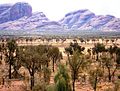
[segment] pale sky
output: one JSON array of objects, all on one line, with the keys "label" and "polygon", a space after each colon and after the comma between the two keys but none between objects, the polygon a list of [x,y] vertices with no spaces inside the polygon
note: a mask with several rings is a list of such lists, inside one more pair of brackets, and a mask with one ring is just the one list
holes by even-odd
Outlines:
[{"label": "pale sky", "polygon": [[33,10],[33,12],[40,11],[38,12],[42,12],[51,20],[58,20],[62,19],[65,15],[65,14],[75,10],[84,9],[88,9],[93,12],[97,14],[98,15],[106,15],[108,14],[113,15],[119,18],[120,18],[120,0],[0,0],[0,4],[9,3],[13,3],[13,4],[17,2],[27,2],[32,6]]}]

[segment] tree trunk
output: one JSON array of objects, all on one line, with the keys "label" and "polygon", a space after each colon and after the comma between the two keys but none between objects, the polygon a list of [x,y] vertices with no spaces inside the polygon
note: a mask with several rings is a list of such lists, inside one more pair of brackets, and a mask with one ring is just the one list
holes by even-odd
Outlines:
[{"label": "tree trunk", "polygon": [[113,83],[115,78],[113,77],[115,77],[115,73],[117,69],[117,65],[112,74],[112,79]]},{"label": "tree trunk", "polygon": [[34,69],[32,69],[31,76],[31,91],[33,89],[34,85]]},{"label": "tree trunk", "polygon": [[31,77],[31,87],[30,85],[31,91],[33,89],[34,85],[34,61],[32,67],[33,68],[28,68],[29,73]]},{"label": "tree trunk", "polygon": [[66,62],[66,67],[68,65],[69,55],[69,53],[67,53],[67,58],[68,60]]},{"label": "tree trunk", "polygon": [[9,79],[13,78],[11,76],[11,68],[13,59],[13,55],[10,51],[8,58],[9,62]]},{"label": "tree trunk", "polygon": [[2,77],[2,85],[4,85],[5,81],[4,77],[3,79]]},{"label": "tree trunk", "polygon": [[75,91],[75,74],[74,74],[72,86],[73,87],[73,91]]},{"label": "tree trunk", "polygon": [[109,82],[111,82],[111,75],[109,75]]},{"label": "tree trunk", "polygon": [[49,64],[47,61],[47,66],[48,68]]},{"label": "tree trunk", "polygon": [[34,76],[35,75],[31,76],[31,91],[33,89],[34,85]]},{"label": "tree trunk", "polygon": [[0,59],[2,60],[2,55],[1,53]]},{"label": "tree trunk", "polygon": [[75,80],[73,80],[73,85],[72,83],[73,89],[73,91],[75,91]]},{"label": "tree trunk", "polygon": [[11,79],[11,61],[10,59],[9,68],[9,79]]},{"label": "tree trunk", "polygon": [[97,75],[95,78],[94,89],[94,91],[96,91],[97,87]]},{"label": "tree trunk", "polygon": [[96,61],[98,61],[98,52],[97,55]]},{"label": "tree trunk", "polygon": [[54,58],[53,60],[53,73],[54,71]]},{"label": "tree trunk", "polygon": [[111,77],[112,77],[110,72],[110,68],[108,68],[108,79],[110,83],[111,81]]},{"label": "tree trunk", "polygon": [[30,71],[31,79],[31,91],[33,89],[34,85],[34,72],[35,74],[34,65],[35,65],[33,61],[33,65],[31,73]]}]

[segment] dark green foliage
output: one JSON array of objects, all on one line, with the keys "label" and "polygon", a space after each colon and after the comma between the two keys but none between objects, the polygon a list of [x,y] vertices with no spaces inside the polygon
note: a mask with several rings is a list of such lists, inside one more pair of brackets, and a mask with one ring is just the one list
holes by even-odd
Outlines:
[{"label": "dark green foliage", "polygon": [[113,84],[115,84],[114,89],[114,91],[120,91],[120,79],[119,79]]},{"label": "dark green foliage", "polygon": [[97,55],[96,61],[98,61],[99,57],[99,53],[104,52],[102,51],[106,51],[105,48],[106,47],[102,44],[99,43],[95,44],[95,45],[93,49],[93,53],[96,53]]},{"label": "dark green foliage", "polygon": [[57,86],[53,84],[51,85],[46,86],[46,91],[57,91],[56,87]]},{"label": "dark green foliage", "polygon": [[45,81],[48,85],[50,81],[51,71],[48,67],[44,67],[43,69],[44,79],[44,83]]},{"label": "dark green foliage", "polygon": [[73,55],[71,57],[70,55],[68,59],[71,72],[72,82],[73,91],[75,91],[75,82],[78,77],[79,71],[79,70],[82,66],[84,64],[84,60],[82,56],[82,54],[77,51],[74,51]]},{"label": "dark green foliage", "polygon": [[58,60],[59,62],[61,58],[62,60],[62,56],[58,48],[59,47],[51,47],[49,50],[48,54],[50,59],[51,59],[51,60],[53,64],[53,73],[54,71],[54,65]]},{"label": "dark green foliage", "polygon": [[103,71],[102,73],[101,69],[96,68],[95,70],[91,71],[90,70],[90,75],[89,79],[90,83],[94,90],[95,91],[97,90],[97,85],[100,80],[100,79],[103,75]]},{"label": "dark green foliage", "polygon": [[117,48],[116,51],[116,61],[119,67],[120,67],[120,48]]},{"label": "dark green foliage", "polygon": [[57,74],[56,74],[54,79],[56,87],[56,91],[71,91],[70,80],[70,79],[67,68],[65,66],[61,64],[60,63],[59,68]]},{"label": "dark green foliage", "polygon": [[11,76],[11,67],[12,65],[15,66],[16,58],[15,56],[17,47],[16,41],[12,39],[8,40],[8,41],[6,45],[6,53],[5,51],[6,58],[6,62],[9,63],[9,79],[13,78]]},{"label": "dark green foliage", "polygon": [[120,55],[120,48],[117,48],[116,50],[116,54],[119,55]]},{"label": "dark green foliage", "polygon": [[47,84],[42,80],[34,86],[32,90],[33,91],[46,91],[46,88]]},{"label": "dark green foliage", "polygon": [[47,63],[48,61],[49,63],[49,60],[45,54],[46,53],[41,53],[40,50],[37,49],[40,49],[40,46],[29,46],[25,47],[22,47],[19,52],[20,52],[19,57],[20,55],[21,64],[26,68],[27,68],[31,77],[31,90],[34,85],[34,74],[39,71],[41,71],[43,65],[44,67]]},{"label": "dark green foliage", "polygon": [[96,46],[93,48],[93,52],[94,51],[97,53],[105,51],[105,46],[102,44],[98,43],[94,45]]},{"label": "dark green foliage", "polygon": [[5,50],[5,46],[6,47],[4,43],[1,43],[0,46],[0,58],[2,61],[3,57],[2,58],[3,55]]},{"label": "dark green foliage", "polygon": [[56,83],[56,87],[57,91],[67,91],[66,82],[64,78],[62,77],[60,77],[58,81]]},{"label": "dark green foliage", "polygon": [[84,40],[83,38],[82,38],[79,39],[83,44]]},{"label": "dark green foliage", "polygon": [[115,64],[114,65],[114,61],[110,55],[107,55],[105,54],[101,57],[102,61],[102,66],[106,67],[107,69],[108,75],[108,79],[110,83],[112,81],[112,77],[114,77],[114,73],[116,72],[117,66],[114,68]]},{"label": "dark green foliage", "polygon": [[77,52],[82,53],[82,50],[83,52],[85,48],[78,45],[78,43],[74,42],[76,43],[70,43],[70,46],[66,48],[65,47],[65,51],[71,55],[72,55],[74,51],[79,51]]},{"label": "dark green foliage", "polygon": [[108,48],[108,52],[112,55],[114,54],[112,53],[115,53],[117,49],[117,46],[114,45],[114,46],[115,47],[111,46]]},{"label": "dark green foliage", "polygon": [[119,67],[120,65],[120,55],[117,55],[116,62],[118,65]]}]

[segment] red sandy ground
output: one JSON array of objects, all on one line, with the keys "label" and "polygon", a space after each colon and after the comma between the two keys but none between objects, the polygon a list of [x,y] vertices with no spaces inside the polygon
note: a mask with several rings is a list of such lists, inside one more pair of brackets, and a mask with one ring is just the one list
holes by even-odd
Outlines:
[{"label": "red sandy ground", "polygon": [[13,81],[13,83],[12,81],[10,85],[4,84],[6,85],[0,85],[0,91],[26,91],[24,90],[25,86],[23,82],[24,81]]}]

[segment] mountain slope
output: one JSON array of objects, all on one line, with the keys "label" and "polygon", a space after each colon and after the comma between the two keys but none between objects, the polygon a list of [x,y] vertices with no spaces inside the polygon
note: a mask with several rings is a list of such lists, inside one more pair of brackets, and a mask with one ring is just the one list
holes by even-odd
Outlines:
[{"label": "mountain slope", "polygon": [[70,29],[74,29],[75,31],[75,29],[80,30],[95,30],[108,31],[112,31],[110,30],[115,31],[119,31],[120,29],[120,25],[119,27],[120,21],[120,19],[118,18],[113,17],[115,16],[107,15],[106,16],[100,15],[96,15],[90,11],[86,9],[87,10],[80,10],[72,12],[69,13],[65,15],[65,17],[61,20],[59,21],[61,25],[62,25],[66,28]]},{"label": "mountain slope", "polygon": [[4,6],[0,6],[1,13],[0,14],[0,23],[8,22],[9,21],[13,21],[18,19],[24,16],[31,16],[32,14],[32,7],[27,3],[19,3],[21,2],[17,3],[11,6],[7,5],[9,6],[2,5]]},{"label": "mountain slope", "polygon": [[84,31],[87,30],[92,31],[90,30],[99,31],[120,31],[120,19],[115,17],[111,15],[105,15],[107,16],[101,15],[96,15],[92,12],[87,9],[74,11],[66,14],[64,18],[59,21],[50,21],[43,12],[39,12],[33,13],[32,11],[32,7],[27,3],[22,2],[18,2],[18,3],[11,5],[13,4],[6,4],[0,5],[0,30],[29,30],[29,32],[39,32],[44,30],[45,31],[60,31],[64,32],[66,30],[70,30],[68,31],[75,30],[80,30]]},{"label": "mountain slope", "polygon": [[12,5],[8,4],[4,4],[0,5],[0,14],[6,10],[10,8],[11,8]]},{"label": "mountain slope", "polygon": [[0,15],[0,30],[30,30],[37,29],[41,28],[45,30],[47,28],[53,28],[51,29],[55,28],[53,29],[57,28],[58,29],[63,27],[59,24],[60,23],[54,21],[50,21],[45,15],[43,12],[32,13],[32,7],[27,3],[19,3],[21,2],[17,3],[13,5],[9,6],[11,5],[8,5],[3,7],[3,5],[0,6],[1,7],[0,10],[1,14]]}]

